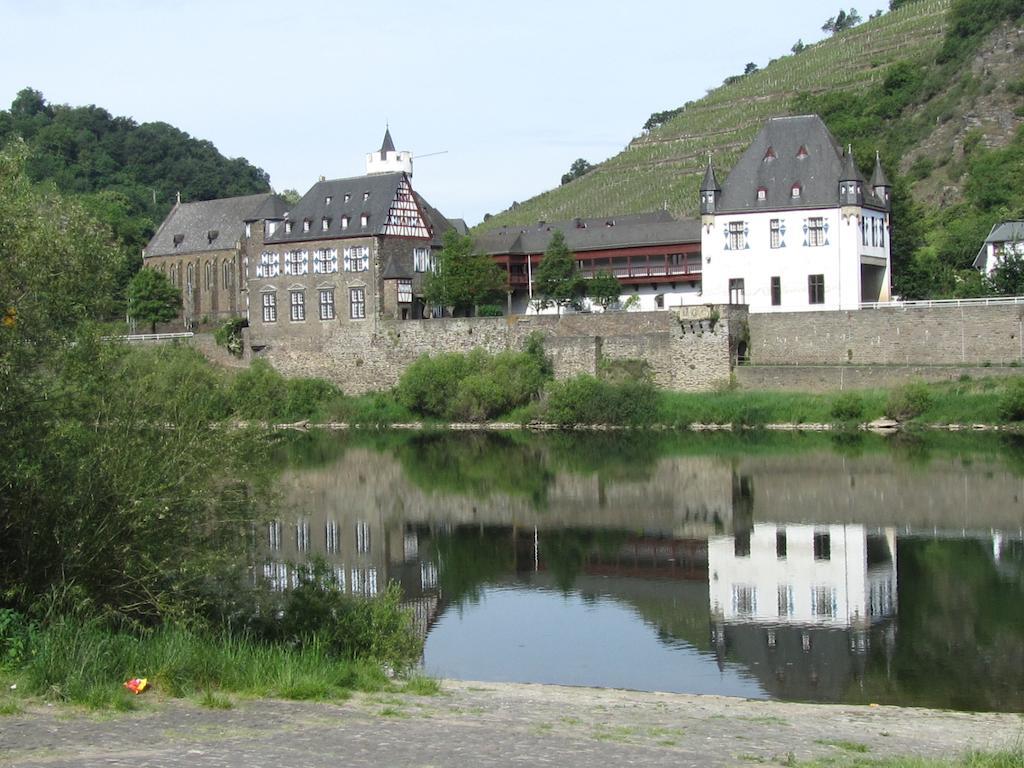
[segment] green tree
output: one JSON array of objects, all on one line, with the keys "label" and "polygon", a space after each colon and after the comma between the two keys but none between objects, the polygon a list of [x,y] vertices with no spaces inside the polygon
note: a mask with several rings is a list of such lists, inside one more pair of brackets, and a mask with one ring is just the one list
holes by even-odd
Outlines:
[{"label": "green tree", "polygon": [[561,178],[561,184],[564,185],[585,175],[593,169],[593,165],[583,158],[579,158],[572,163],[568,173],[564,174]]},{"label": "green tree", "polygon": [[424,298],[426,302],[452,308],[457,312],[468,312],[482,305],[499,301],[505,289],[506,283],[502,270],[490,256],[476,251],[471,237],[450,229],[444,234],[443,247],[438,256],[435,271],[427,274],[424,284]]},{"label": "green tree", "polygon": [[619,300],[622,290],[619,281],[610,273],[606,271],[601,271],[588,281],[586,288],[588,297],[605,310],[611,305]]},{"label": "green tree", "polygon": [[541,307],[556,305],[560,314],[562,308],[566,306],[578,307],[581,299],[586,295],[586,282],[579,272],[575,261],[566,244],[564,234],[556,230],[552,236],[547,249],[534,275],[535,284],[542,297],[540,301]]},{"label": "green tree", "polygon": [[841,9],[836,17],[831,17],[822,25],[822,31],[828,32],[833,35],[838,34],[854,27],[862,21],[859,13],[856,9],[851,7],[848,12]]},{"label": "green tree", "polygon": [[1008,247],[1004,253],[996,257],[996,265],[991,274],[989,280],[993,292],[1000,295],[1020,296],[1024,294],[1024,256],[1017,247]]},{"label": "green tree", "polygon": [[151,332],[155,333],[157,323],[169,322],[176,317],[181,306],[181,296],[179,291],[163,274],[151,269],[141,269],[130,281],[127,288],[128,313],[133,318],[150,324]]}]

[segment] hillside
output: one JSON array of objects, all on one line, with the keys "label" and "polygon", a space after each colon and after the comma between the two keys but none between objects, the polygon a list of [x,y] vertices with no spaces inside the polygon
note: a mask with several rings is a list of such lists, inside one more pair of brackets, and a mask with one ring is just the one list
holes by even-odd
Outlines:
[{"label": "hillside", "polygon": [[1024,214],[1024,0],[910,0],[888,13],[768,65],[764,70],[732,78],[702,99],[651,117],[667,121],[632,141],[625,150],[579,178],[489,219],[481,228],[587,216],[634,213],[665,208],[678,216],[696,215],[699,183],[708,154],[713,156],[722,179],[765,120],[773,116],[819,113],[842,144],[851,144],[864,170],[869,170],[872,156],[878,150],[894,184],[892,258],[894,292],[905,298],[969,297],[999,293],[1024,294],[1024,264],[1010,264],[998,281],[986,282],[972,267],[973,258],[994,223]]},{"label": "hillside", "polygon": [[585,176],[526,201],[489,219],[485,226],[522,225],[537,221],[641,212],[666,207],[677,215],[694,215],[697,205],[697,189],[708,154],[712,154],[718,167],[727,171],[767,118],[792,113],[794,96],[801,93],[820,93],[847,90],[862,91],[882,81],[889,66],[898,61],[927,59],[936,55],[946,30],[946,15],[952,0],[919,0],[789,56],[778,59],[764,69],[712,90],[705,98],[686,104],[681,113],[661,126],[633,140],[623,152],[598,165]]},{"label": "hillside", "polygon": [[270,191],[268,175],[242,158],[226,159],[211,142],[196,139],[167,123],[137,123],[128,117],[116,117],[98,106],[77,107],[49,104],[40,92],[25,87],[17,96],[8,111],[0,111],[0,146],[20,137],[30,149],[28,170],[34,182],[53,182],[63,194],[77,197],[87,209],[111,227],[119,241],[136,256],[174,204],[176,192],[186,200],[203,200]]}]

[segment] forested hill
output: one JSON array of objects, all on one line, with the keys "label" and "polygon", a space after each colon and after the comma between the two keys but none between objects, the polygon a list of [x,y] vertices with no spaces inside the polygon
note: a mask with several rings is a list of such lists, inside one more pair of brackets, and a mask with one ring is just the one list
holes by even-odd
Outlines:
[{"label": "forested hill", "polygon": [[[621,153],[589,169],[587,163],[574,163],[562,185],[487,219],[481,228],[569,218],[634,213],[667,208],[676,215],[695,215],[699,184],[708,154],[713,155],[722,180],[768,117],[813,112],[821,114],[841,144],[852,143],[863,171],[869,174],[876,148],[896,185],[893,254],[895,288],[903,297],[976,295],[989,289],[969,267],[991,225],[1001,218],[1024,217],[1024,92],[1024,0],[891,0],[889,11],[862,22],[857,19],[810,47],[797,40],[792,52],[760,68],[751,63],[699,100],[652,114],[640,133]],[[1024,268],[1018,287],[1002,286],[1007,291],[1024,292]]]},{"label": "forested hill", "polygon": [[[174,204],[176,193],[180,191],[183,200],[195,201],[270,191],[268,174],[241,158],[230,159],[223,156],[210,141],[199,140],[166,123],[137,123],[129,117],[115,117],[98,106],[77,107],[48,104],[41,93],[27,87],[17,95],[8,111],[0,111],[0,147],[18,136],[26,142],[30,151],[28,170],[34,182],[51,181],[66,195],[76,196],[90,212],[109,225],[133,261]],[[127,271],[133,271],[134,265],[126,265]]]}]

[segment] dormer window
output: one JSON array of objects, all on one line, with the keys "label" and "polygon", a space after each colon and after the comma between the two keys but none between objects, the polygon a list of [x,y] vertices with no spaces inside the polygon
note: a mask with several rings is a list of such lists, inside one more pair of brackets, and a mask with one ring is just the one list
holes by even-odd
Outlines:
[{"label": "dormer window", "polygon": [[173,237],[173,242],[176,249],[184,240],[184,234],[175,234]]},{"label": "dormer window", "polygon": [[363,201],[367,201],[370,193],[368,192],[370,191],[365,191],[363,194]]},{"label": "dormer window", "polygon": [[798,159],[803,159],[807,158],[809,154],[805,146],[802,145],[799,149],[796,155]]},{"label": "dormer window", "polygon": [[801,197],[802,189],[800,184],[798,182],[792,186],[791,193],[791,197],[794,199],[798,199]]},{"label": "dormer window", "polygon": [[350,194],[345,194],[343,200],[346,203],[348,203],[350,199]]},{"label": "dormer window", "polygon": [[209,230],[207,235],[208,239],[208,244],[212,244],[212,242],[218,238],[219,234],[219,230]]},{"label": "dormer window", "polygon": [[330,205],[332,201],[332,196],[328,195],[326,196],[325,197],[324,202],[325,206]]},{"label": "dormer window", "polygon": [[329,227],[330,221],[331,220],[327,217],[323,217],[322,220],[322,231],[327,231]]},{"label": "dormer window", "polygon": [[776,159],[776,154],[773,148],[769,147],[766,152],[763,159],[764,162],[768,162],[772,160]]},{"label": "dormer window", "polygon": [[757,190],[757,200],[760,202],[766,201],[767,195],[767,189],[764,187],[759,187]]},{"label": "dormer window", "polygon": [[310,225],[311,223],[309,219],[304,219],[303,224],[303,232],[309,232],[310,230]]},{"label": "dormer window", "polygon": [[369,218],[368,214],[363,213],[361,216],[360,222],[360,226],[364,228],[367,227]]},{"label": "dormer window", "polygon": [[292,232],[293,224],[291,221],[286,221],[285,224],[285,230],[286,234],[290,234]]},{"label": "dormer window", "polygon": [[341,228],[343,231],[348,229],[349,223],[349,217],[344,215],[341,219]]}]

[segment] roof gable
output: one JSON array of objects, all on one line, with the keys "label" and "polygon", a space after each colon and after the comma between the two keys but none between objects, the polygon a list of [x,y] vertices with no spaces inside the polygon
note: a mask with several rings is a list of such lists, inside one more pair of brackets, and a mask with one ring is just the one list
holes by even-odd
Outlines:
[{"label": "roof gable", "polygon": [[274,211],[283,211],[287,203],[273,192],[254,195],[177,204],[168,215],[145,249],[146,257],[213,251],[233,248],[243,235],[245,222],[272,217],[268,214]]}]

